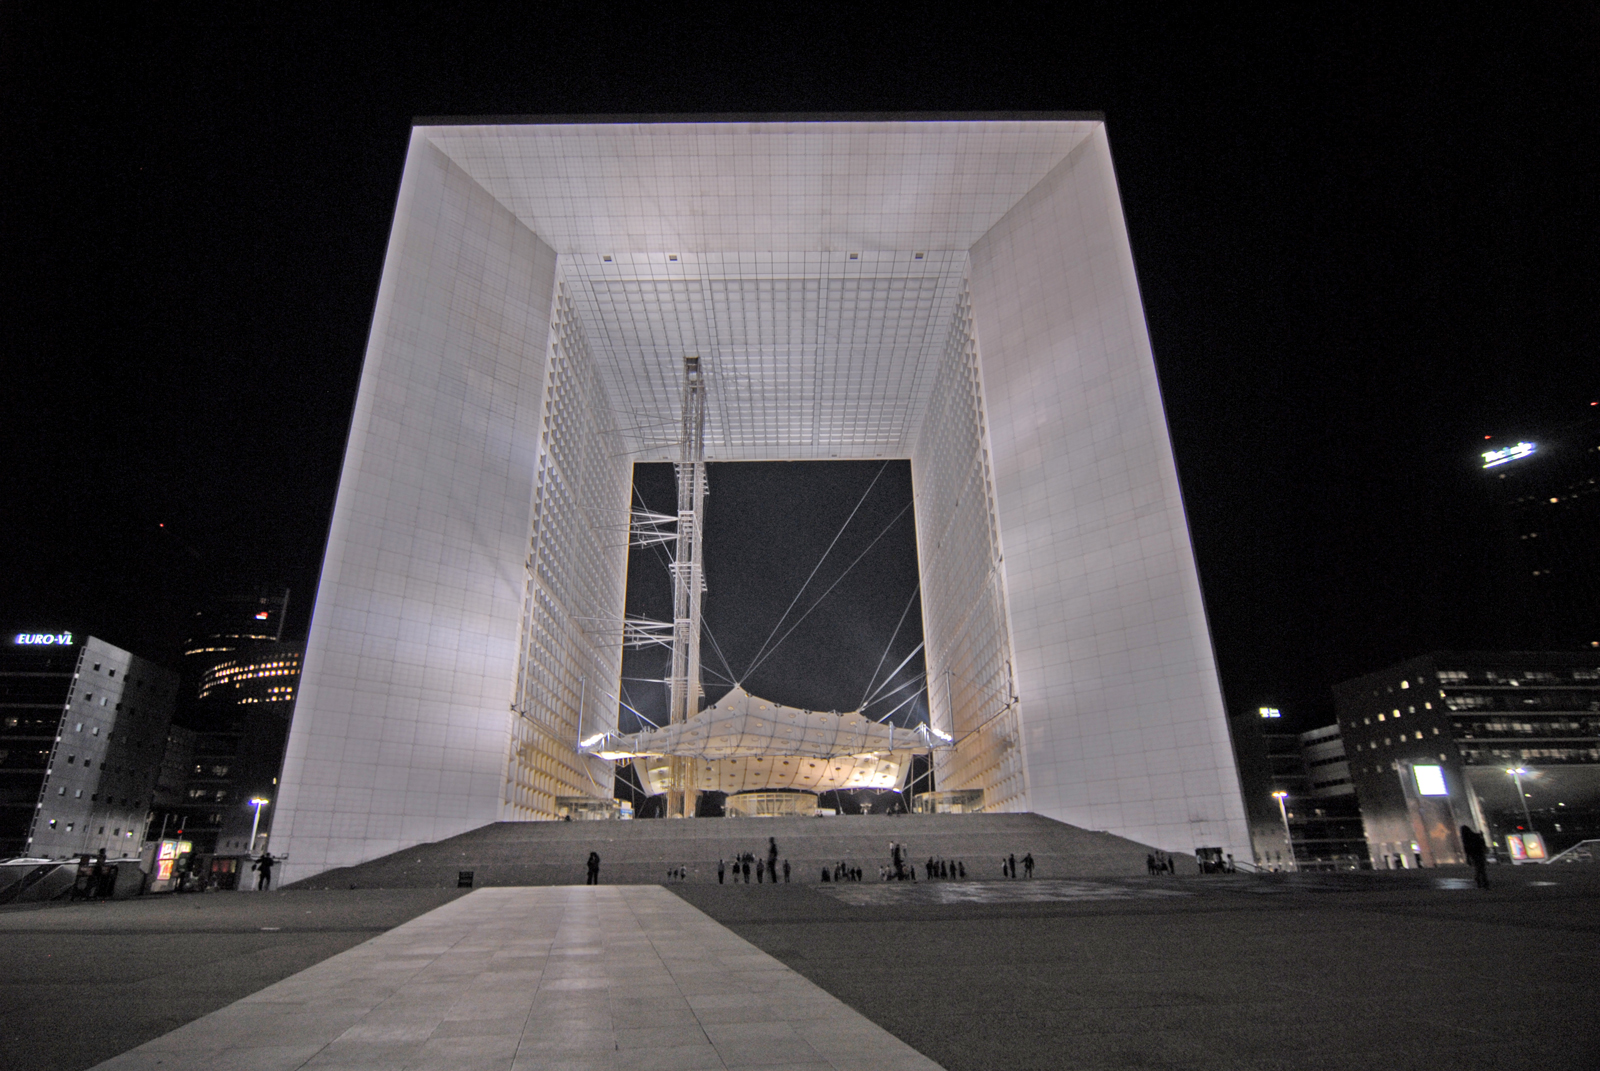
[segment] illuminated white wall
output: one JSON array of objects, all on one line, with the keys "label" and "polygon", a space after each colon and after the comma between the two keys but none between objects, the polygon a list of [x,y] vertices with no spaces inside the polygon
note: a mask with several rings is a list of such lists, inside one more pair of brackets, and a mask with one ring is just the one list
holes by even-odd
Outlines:
[{"label": "illuminated white wall", "polygon": [[501,817],[530,527],[530,496],[537,453],[556,254],[420,134],[413,135],[365,361],[314,614],[274,826],[272,850],[288,854],[286,880],[473,828]]},{"label": "illuminated white wall", "polygon": [[1180,851],[1215,843],[1247,859],[1248,839],[1201,599],[1103,124],[1091,117],[1010,120],[436,125],[413,131],[317,600],[273,835],[292,879],[502,819],[546,816],[562,794],[604,794],[603,776],[573,756],[578,728],[609,725],[622,587],[629,461],[674,456],[682,356],[698,354],[708,375],[708,454],[718,460],[910,457],[917,505],[932,713],[965,740],[963,753],[938,760],[942,787],[982,787],[994,808],[1033,811]]},{"label": "illuminated white wall", "polygon": [[1214,844],[1248,859],[1249,841],[1222,697],[1105,131],[1099,126],[971,248],[970,284],[1023,726],[1029,809],[1087,828],[1104,829],[1173,851]]}]

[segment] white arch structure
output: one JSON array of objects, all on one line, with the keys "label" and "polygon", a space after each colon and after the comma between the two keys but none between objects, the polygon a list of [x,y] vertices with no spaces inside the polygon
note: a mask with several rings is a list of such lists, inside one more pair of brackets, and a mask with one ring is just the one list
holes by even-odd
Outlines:
[{"label": "white arch structure", "polygon": [[982,788],[988,810],[1028,810],[1178,852],[1213,844],[1247,859],[1249,840],[1217,673],[1104,125],[1096,116],[1023,117],[419,122],[412,132],[331,528],[272,834],[290,880],[501,820],[553,817],[558,796],[610,795],[609,766],[575,750],[579,738],[616,729],[631,462],[676,458],[684,355],[700,355],[707,379],[706,452],[711,461],[908,457],[914,485],[931,719],[957,742],[937,757],[940,788]]}]

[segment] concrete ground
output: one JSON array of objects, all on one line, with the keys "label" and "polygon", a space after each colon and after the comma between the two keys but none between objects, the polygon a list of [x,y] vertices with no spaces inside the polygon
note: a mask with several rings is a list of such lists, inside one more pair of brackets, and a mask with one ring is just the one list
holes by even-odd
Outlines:
[{"label": "concrete ground", "polygon": [[0,1068],[39,1071],[79,1071],[165,1033],[365,941],[463,894],[455,890],[418,889],[214,894],[149,897],[130,901],[32,904],[0,907]]},{"label": "concrete ground", "polygon": [[[950,1071],[1001,1068],[1543,1069],[1596,1071],[1600,1055],[1600,866],[1494,868],[1495,889],[1483,893],[1459,870],[1269,878],[1223,877],[1022,880],[961,883],[723,886],[703,882],[668,886],[676,895]],[[78,1071],[364,941],[459,895],[454,889],[203,895],[130,902],[0,909],[0,1067]]]},{"label": "concrete ground", "polygon": [[679,885],[672,890],[951,1071],[990,1069],[1386,1069],[1527,1069],[1596,1071],[1600,1057],[1600,867],[1498,868],[1490,891],[1477,890],[1464,870],[1264,878],[1230,877],[956,884],[818,886],[805,889]]},{"label": "concrete ground", "polygon": [[484,888],[108,1062],[97,1071],[299,1071],[367,1071],[384,1067],[412,1071],[689,1071],[757,1067],[766,1071],[941,1071],[926,1057],[659,886]]}]

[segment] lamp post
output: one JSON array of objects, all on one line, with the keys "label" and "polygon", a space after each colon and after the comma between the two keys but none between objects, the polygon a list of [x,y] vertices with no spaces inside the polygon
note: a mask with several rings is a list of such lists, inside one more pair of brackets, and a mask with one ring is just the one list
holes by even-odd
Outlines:
[{"label": "lamp post", "polygon": [[254,797],[249,800],[255,811],[250,842],[247,850],[249,854],[254,854],[258,827],[262,807],[270,802],[267,798],[259,797]]},{"label": "lamp post", "polygon": [[1287,791],[1280,790],[1271,793],[1278,803],[1289,849],[1289,866],[1291,870],[1297,870],[1297,865],[1293,851],[1292,834],[1287,816],[1285,801],[1288,795]]},{"label": "lamp post", "polygon": [[1525,817],[1526,831],[1535,832],[1532,825],[1530,813],[1526,801],[1527,797],[1524,791],[1520,776],[1527,772],[1524,767],[1509,768],[1506,772],[1514,777],[1518,796]]}]

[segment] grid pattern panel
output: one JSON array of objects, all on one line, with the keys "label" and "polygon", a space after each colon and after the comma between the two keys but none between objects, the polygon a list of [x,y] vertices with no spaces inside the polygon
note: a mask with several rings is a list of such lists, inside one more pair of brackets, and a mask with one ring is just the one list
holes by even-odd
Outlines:
[{"label": "grid pattern panel", "polygon": [[947,121],[648,123],[426,127],[426,136],[559,253],[860,250],[966,250],[1099,124],[1089,120],[957,120]]},{"label": "grid pattern panel", "polygon": [[1101,129],[1040,183],[972,249],[971,290],[1004,562],[1017,687],[1024,703],[1028,794],[1033,809],[1084,828],[1103,829],[1174,852],[1215,846],[1247,859],[1250,848],[1233,751],[1108,145]]},{"label": "grid pattern panel", "polygon": [[512,746],[517,658],[533,482],[557,255],[422,136],[413,136],[363,369],[286,755],[273,830],[273,848],[288,853],[284,882],[496,821],[504,814],[506,758]]},{"label": "grid pattern panel", "polygon": [[1018,709],[1013,682],[1005,596],[970,301],[964,288],[953,317],[926,419],[912,456],[929,684],[930,713],[936,725],[956,738],[956,748],[935,752],[936,782],[941,789],[983,789],[986,811],[1025,810],[1028,804]]},{"label": "grid pattern panel", "polygon": [[616,707],[605,699],[620,673],[621,620],[626,574],[627,508],[632,474],[592,356],[566,286],[559,282],[552,315],[544,407],[533,493],[532,521],[515,708],[520,716],[510,759],[506,799],[508,819],[556,818],[559,796],[610,796],[611,774],[608,764],[575,751],[579,737],[616,729]]},{"label": "grid pattern panel", "polygon": [[708,384],[707,455],[716,460],[905,456],[913,430],[921,419],[959,284],[964,255],[941,251],[854,254],[685,254],[671,261],[660,255],[576,256],[562,259],[566,277],[630,447],[642,458],[674,458],[682,356],[700,355]]}]

